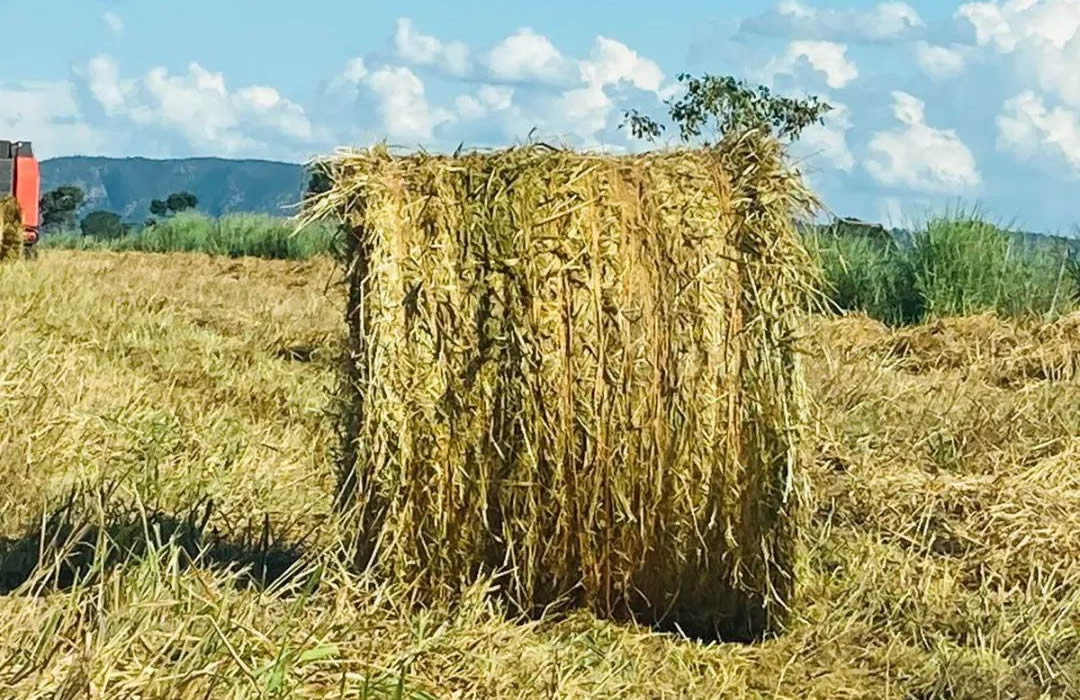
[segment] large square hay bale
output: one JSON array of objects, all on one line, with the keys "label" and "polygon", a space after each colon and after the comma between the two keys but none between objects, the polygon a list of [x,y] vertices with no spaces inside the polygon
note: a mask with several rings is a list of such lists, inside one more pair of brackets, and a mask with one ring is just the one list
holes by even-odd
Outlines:
[{"label": "large square hay bale", "polygon": [[674,151],[623,157],[583,154],[536,145],[492,152],[395,156],[384,148],[339,153],[320,162],[333,183],[309,211],[342,217],[347,233],[349,355],[345,365],[341,490],[364,565],[416,584],[426,597],[455,596],[482,574],[502,573],[501,592],[526,614],[561,605],[584,606],[604,616],[661,625],[676,623],[691,634],[756,635],[782,622],[792,595],[798,508],[794,486],[804,394],[795,343],[812,267],[793,227],[793,213],[815,204],[795,173],[785,170],[777,143],[748,137],[712,150]]}]

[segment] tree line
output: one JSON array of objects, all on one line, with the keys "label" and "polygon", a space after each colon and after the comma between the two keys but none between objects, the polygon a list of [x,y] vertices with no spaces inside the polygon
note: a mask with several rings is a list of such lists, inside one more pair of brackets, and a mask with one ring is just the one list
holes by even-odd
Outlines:
[{"label": "tree line", "polygon": [[[119,238],[131,232],[132,224],[123,221],[120,215],[111,211],[98,209],[90,211],[80,218],[78,214],[86,202],[85,192],[77,186],[63,185],[43,194],[39,201],[42,230],[46,233],[71,231],[77,229],[85,236],[104,238]],[[182,212],[197,209],[198,197],[188,192],[175,192],[162,199],[155,199],[150,202],[149,210],[152,216],[145,222],[144,226],[153,226],[159,218],[165,218]]]}]

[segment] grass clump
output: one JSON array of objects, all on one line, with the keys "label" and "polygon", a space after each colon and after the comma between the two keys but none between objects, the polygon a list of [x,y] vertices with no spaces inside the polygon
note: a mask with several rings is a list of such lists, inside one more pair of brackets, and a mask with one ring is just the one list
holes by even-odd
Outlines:
[{"label": "grass clump", "polygon": [[260,214],[237,213],[215,218],[193,212],[184,212],[177,215],[140,228],[125,236],[106,240],[71,234],[64,234],[46,237],[42,245],[54,248],[164,253],[194,252],[231,257],[255,257],[268,259],[301,260],[332,253],[335,237],[334,229],[319,223],[312,223],[297,231],[296,222],[291,219]]},{"label": "grass clump", "polygon": [[987,220],[978,212],[957,211],[930,218],[906,240],[897,239],[884,243],[863,237],[836,235],[814,229],[805,237],[821,268],[835,309],[861,312],[890,325],[906,325],[955,316],[975,315],[989,312],[1011,317],[1061,315],[1076,307],[1080,294],[1080,276],[1068,250],[1061,246],[1028,244],[1020,235]]}]

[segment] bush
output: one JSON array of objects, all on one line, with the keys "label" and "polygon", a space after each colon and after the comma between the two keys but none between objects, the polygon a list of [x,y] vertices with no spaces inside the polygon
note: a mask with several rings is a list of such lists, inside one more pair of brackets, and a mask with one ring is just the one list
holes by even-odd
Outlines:
[{"label": "bush", "polygon": [[915,291],[914,276],[909,261],[896,246],[886,246],[865,237],[832,236],[827,234],[817,234],[808,239],[809,247],[821,267],[833,305],[840,311],[861,311],[890,325],[899,325],[917,322],[924,315],[923,301]]},{"label": "bush", "polygon": [[83,236],[106,240],[124,237],[129,233],[130,226],[122,222],[121,217],[113,212],[98,210],[90,213],[81,221],[80,228]]}]

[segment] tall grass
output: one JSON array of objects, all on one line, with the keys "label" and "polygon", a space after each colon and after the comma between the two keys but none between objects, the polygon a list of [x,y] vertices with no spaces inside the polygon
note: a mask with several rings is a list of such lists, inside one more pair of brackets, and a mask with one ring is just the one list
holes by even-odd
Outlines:
[{"label": "tall grass", "polygon": [[856,236],[836,236],[814,230],[805,239],[822,269],[834,307],[843,311],[859,311],[891,325],[905,325],[943,317],[993,312],[1007,316],[1053,316],[1074,309],[1080,301],[1080,274],[1067,249],[1061,246],[1028,246],[1007,227],[991,222],[977,211],[955,211],[932,217],[914,232],[909,242],[896,240],[891,245]]},{"label": "tall grass", "polygon": [[331,227],[313,223],[296,232],[291,220],[260,214],[230,214],[216,219],[199,213],[184,213],[141,228],[125,236],[113,239],[92,238],[73,233],[45,237],[42,242],[45,247],[89,250],[129,251],[163,253],[182,252],[196,252],[233,257],[249,256],[261,258],[299,260],[333,252],[334,231]]}]

